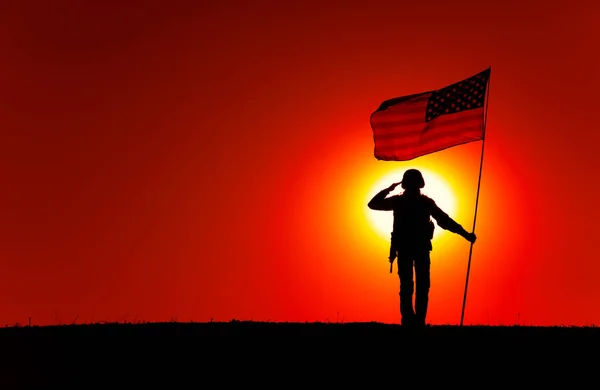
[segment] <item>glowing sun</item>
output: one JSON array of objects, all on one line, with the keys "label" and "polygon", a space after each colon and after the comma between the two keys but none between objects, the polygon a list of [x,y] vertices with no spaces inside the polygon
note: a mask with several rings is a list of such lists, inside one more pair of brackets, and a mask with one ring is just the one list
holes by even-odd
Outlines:
[{"label": "glowing sun", "polygon": [[[453,192],[450,187],[444,180],[434,173],[426,169],[418,168],[421,172],[425,182],[425,187],[420,191],[424,194],[432,198],[441,209],[451,216],[454,214],[456,200]],[[382,238],[389,239],[393,226],[393,211],[378,211],[367,209],[368,219],[372,227]],[[402,175],[406,169],[400,169],[390,173],[383,177],[374,184],[369,196],[367,202],[377,193],[393,184],[402,180]],[[403,190],[400,185],[395,189],[387,197],[401,193]],[[434,235],[434,239],[444,231],[436,225]]]}]

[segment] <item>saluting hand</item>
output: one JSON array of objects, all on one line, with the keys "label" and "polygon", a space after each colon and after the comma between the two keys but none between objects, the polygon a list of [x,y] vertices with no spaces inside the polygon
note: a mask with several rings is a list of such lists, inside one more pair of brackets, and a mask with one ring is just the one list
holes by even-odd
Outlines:
[{"label": "saluting hand", "polygon": [[389,186],[387,190],[391,192],[392,191],[400,184],[402,183],[399,182],[397,183],[393,183],[390,187]]}]

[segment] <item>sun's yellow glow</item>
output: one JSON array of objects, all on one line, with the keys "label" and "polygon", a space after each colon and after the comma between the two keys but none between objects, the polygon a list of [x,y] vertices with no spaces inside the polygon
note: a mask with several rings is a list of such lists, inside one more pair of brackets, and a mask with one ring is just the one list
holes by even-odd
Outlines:
[{"label": "sun's yellow glow", "polygon": [[[446,181],[436,174],[428,169],[418,168],[424,177],[425,185],[421,192],[434,200],[439,207],[451,216],[454,214],[456,206],[456,198],[451,188]],[[393,226],[393,213],[390,211],[378,211],[367,209],[367,217],[373,230],[383,238],[389,239]],[[396,170],[391,172],[376,182],[369,194],[369,199],[382,190],[388,187],[392,184],[401,181],[405,169]],[[444,230],[436,226],[434,234],[434,240],[444,233]],[[397,195],[403,191],[400,185],[387,196]]]}]

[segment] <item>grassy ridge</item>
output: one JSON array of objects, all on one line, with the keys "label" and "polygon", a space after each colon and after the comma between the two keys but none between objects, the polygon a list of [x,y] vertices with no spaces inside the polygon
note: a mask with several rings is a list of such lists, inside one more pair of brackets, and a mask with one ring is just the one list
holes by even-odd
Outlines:
[{"label": "grassy ridge", "polygon": [[280,323],[234,321],[230,322],[196,323],[99,324],[0,328],[0,343],[2,350],[0,385],[1,389],[46,387],[55,384],[61,387],[71,384],[85,387],[101,383],[138,384],[155,383],[159,377],[169,379],[171,388],[181,388],[174,382],[191,380],[198,384],[214,379],[221,385],[239,386],[238,381],[261,386],[280,383],[282,375],[295,381],[328,381],[353,383],[363,376],[372,381],[394,378],[395,373],[412,373],[410,377],[418,378],[414,371],[430,373],[424,377],[429,381],[441,374],[446,386],[449,382],[462,383],[460,372],[478,373],[496,381],[509,380],[532,381],[537,387],[547,381],[553,383],[560,377],[568,377],[569,383],[593,376],[595,381],[600,353],[600,328],[592,327],[472,326],[433,326],[413,330],[394,325],[374,323]]}]

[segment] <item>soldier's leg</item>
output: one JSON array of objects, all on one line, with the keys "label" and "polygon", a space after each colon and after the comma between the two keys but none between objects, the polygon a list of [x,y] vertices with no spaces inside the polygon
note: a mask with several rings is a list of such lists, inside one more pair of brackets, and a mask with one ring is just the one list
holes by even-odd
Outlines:
[{"label": "soldier's leg", "polygon": [[398,273],[400,281],[400,290],[399,294],[400,300],[400,310],[402,322],[403,325],[411,325],[414,321],[413,298],[414,285],[413,278],[413,262],[412,258],[405,255],[399,255],[397,261]]},{"label": "soldier's leg", "polygon": [[426,251],[417,255],[415,258],[415,275],[416,289],[415,306],[416,322],[420,325],[425,325],[428,305],[428,299],[430,287],[430,255],[429,251]]}]

